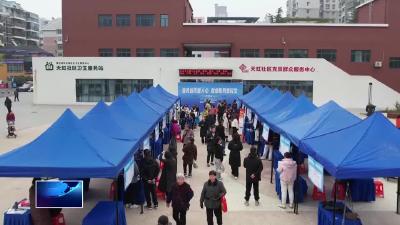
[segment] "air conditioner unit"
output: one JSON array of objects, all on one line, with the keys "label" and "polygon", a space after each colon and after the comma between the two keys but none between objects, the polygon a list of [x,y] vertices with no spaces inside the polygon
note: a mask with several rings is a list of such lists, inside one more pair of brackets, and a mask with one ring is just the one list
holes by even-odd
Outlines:
[{"label": "air conditioner unit", "polygon": [[377,68],[382,68],[383,64],[382,61],[377,61],[374,63],[374,67]]}]

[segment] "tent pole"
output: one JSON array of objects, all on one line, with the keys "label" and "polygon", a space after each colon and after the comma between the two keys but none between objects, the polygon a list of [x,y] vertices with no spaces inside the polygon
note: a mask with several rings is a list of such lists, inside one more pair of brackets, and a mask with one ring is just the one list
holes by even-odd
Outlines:
[{"label": "tent pole", "polygon": [[275,149],[274,151],[273,146],[271,152],[272,150],[272,157],[271,170],[270,183],[273,184],[273,178],[274,164],[275,159],[274,157],[274,153]]},{"label": "tent pole", "polygon": [[398,177],[397,182],[397,208],[396,213],[399,214],[400,214],[400,177]]},{"label": "tent pole", "polygon": [[334,189],[334,204],[333,211],[332,224],[335,225],[336,209],[337,198],[336,193],[336,180],[335,178]]},{"label": "tent pole", "polygon": [[[300,166],[297,166],[297,172],[296,170],[297,175],[296,178],[297,176],[295,183],[295,190],[296,190],[294,194],[295,194],[295,201],[294,212],[297,216],[299,213],[299,209],[298,211],[299,205],[299,200],[298,202],[299,197],[298,196],[303,193],[300,193],[300,187],[301,185],[299,177],[300,177],[299,167]],[[300,161],[300,152],[297,148],[297,158],[296,163],[299,165]]]},{"label": "tent pole", "polygon": [[119,225],[119,217],[118,213],[119,215],[118,204],[118,187],[119,189],[118,184],[118,176],[117,179],[114,181],[116,182],[115,189],[116,190],[115,194],[115,198],[114,200],[116,204],[115,203],[116,209],[116,225]]}]

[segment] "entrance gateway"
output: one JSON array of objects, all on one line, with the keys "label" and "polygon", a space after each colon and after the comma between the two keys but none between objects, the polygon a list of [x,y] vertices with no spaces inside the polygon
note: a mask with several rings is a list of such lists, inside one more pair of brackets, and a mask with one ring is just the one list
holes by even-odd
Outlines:
[{"label": "entrance gateway", "polygon": [[306,58],[214,58],[162,57],[158,58],[148,57],[115,58],[95,57],[80,57],[46,58],[33,58],[33,72],[35,89],[34,104],[93,104],[98,101],[111,102],[121,95],[128,95],[133,91],[138,92],[151,86],[160,85],[173,94],[179,95],[178,83],[204,83],[208,84],[229,83],[238,83],[242,85],[243,94],[247,93],[259,84],[264,85],[284,91],[290,91],[295,97],[303,93],[312,100],[315,105],[319,106],[333,100],[345,108],[364,109],[368,101],[368,86],[371,81],[374,87],[373,103],[379,109],[393,106],[400,97],[399,93],[369,76],[358,76],[350,75],[324,59]]}]

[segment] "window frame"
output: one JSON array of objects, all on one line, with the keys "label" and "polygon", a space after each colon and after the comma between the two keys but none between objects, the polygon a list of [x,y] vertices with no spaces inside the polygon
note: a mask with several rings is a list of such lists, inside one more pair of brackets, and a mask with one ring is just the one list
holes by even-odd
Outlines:
[{"label": "window frame", "polygon": [[180,49],[178,48],[161,48],[160,51],[160,57],[179,57],[179,53]]},{"label": "window frame", "polygon": [[155,57],[155,49],[153,48],[137,48],[136,51],[136,57]]},{"label": "window frame", "polygon": [[[114,26],[113,25],[113,18],[112,14],[98,14],[98,27],[105,28]],[[111,20],[111,23],[102,23],[106,20],[101,20],[101,17],[109,17],[110,21],[107,22],[110,22]]]},{"label": "window frame", "polygon": [[[114,53],[114,52],[113,48],[99,48],[98,51],[98,56],[101,57],[113,57]],[[107,52],[106,50],[111,50]]]},{"label": "window frame", "polygon": [[[371,60],[371,50],[351,50],[351,62],[354,63],[369,63]],[[355,60],[357,59],[357,55],[354,55],[358,52],[362,53],[361,54],[361,61]],[[363,55],[366,53],[368,53],[367,55]]]},{"label": "window frame", "polygon": [[[119,27],[130,27],[131,25],[131,15],[129,14],[117,14],[116,17],[116,26]],[[122,21],[121,18],[122,18],[125,17]],[[128,20],[125,19],[128,18]],[[125,22],[129,21],[128,22],[128,23]],[[122,22],[124,23],[121,23]]]},{"label": "window frame", "polygon": [[400,69],[400,57],[389,57],[389,68],[392,69]]},{"label": "window frame", "polygon": [[[260,49],[240,49],[240,57],[243,58],[259,58],[260,56]],[[248,54],[251,52],[252,52],[252,54]]]},{"label": "window frame", "polygon": [[[337,49],[317,49],[316,56],[318,58],[322,58],[330,62],[336,62],[337,58]],[[330,60],[332,55],[332,53],[334,53],[333,60]],[[327,56],[328,54],[328,58]]]},{"label": "window frame", "polygon": [[[288,52],[288,58],[309,58],[309,50],[307,49],[289,49]],[[295,57],[293,54],[294,51],[299,51],[297,52],[301,51],[305,51],[306,55],[305,56],[307,57]],[[298,52],[297,54],[299,54]]]},{"label": "window frame", "polygon": [[[160,27],[165,28],[169,27],[169,15],[167,14],[160,14]],[[167,16],[165,17],[163,19],[163,16]]]},{"label": "window frame", "polygon": [[[284,58],[285,55],[284,50],[285,49],[264,49],[264,58]],[[270,53],[267,52],[271,51],[270,52]]]},{"label": "window frame", "polygon": [[117,48],[116,51],[116,57],[131,57],[132,53],[131,49],[129,48]]},{"label": "window frame", "polygon": [[[155,16],[155,14],[136,14],[136,27],[155,27],[156,23]],[[151,18],[152,18],[152,25],[148,24],[145,24],[145,26],[142,22],[144,17],[149,17],[145,19]],[[145,21],[147,20],[143,20]],[[142,19],[139,19],[140,18]]]}]

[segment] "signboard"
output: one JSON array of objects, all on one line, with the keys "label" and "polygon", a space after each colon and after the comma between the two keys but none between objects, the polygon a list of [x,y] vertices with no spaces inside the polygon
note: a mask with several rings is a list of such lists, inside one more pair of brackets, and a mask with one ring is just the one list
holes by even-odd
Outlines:
[{"label": "signboard", "polygon": [[280,146],[279,150],[283,156],[286,152],[290,152],[290,140],[289,140],[283,136],[281,136],[280,139]]},{"label": "signboard", "polygon": [[320,191],[324,191],[324,170],[323,166],[310,156],[308,158],[308,176],[314,185],[317,186]]},{"label": "signboard", "polygon": [[80,61],[65,61],[55,62],[48,61],[45,65],[45,70],[48,71],[102,71],[104,70],[104,66],[100,65],[94,65],[88,62]]},{"label": "signboard", "polygon": [[214,104],[222,100],[226,100],[229,105],[231,103],[239,97],[243,95],[243,83],[203,83],[185,82],[181,82],[177,85],[179,90],[178,92],[181,99],[181,104],[184,105],[186,104],[190,106],[197,105],[200,107],[200,110],[203,110],[205,101],[210,100],[212,104]]},{"label": "signboard", "polygon": [[134,174],[134,162],[133,157],[124,168],[124,186],[125,190],[127,189],[131,182],[133,178]]},{"label": "signboard", "polygon": [[201,76],[210,77],[215,76],[228,77],[232,77],[233,71],[234,70],[228,69],[180,69],[179,71],[179,75],[182,76]]},{"label": "signboard", "polygon": [[283,72],[298,73],[313,73],[317,71],[314,67],[304,66],[296,66],[284,65],[280,66],[260,65],[249,65],[241,64],[239,67],[242,73],[256,72],[263,73]]},{"label": "signboard", "polygon": [[263,123],[263,131],[262,136],[264,140],[268,141],[270,127],[265,123]]}]

